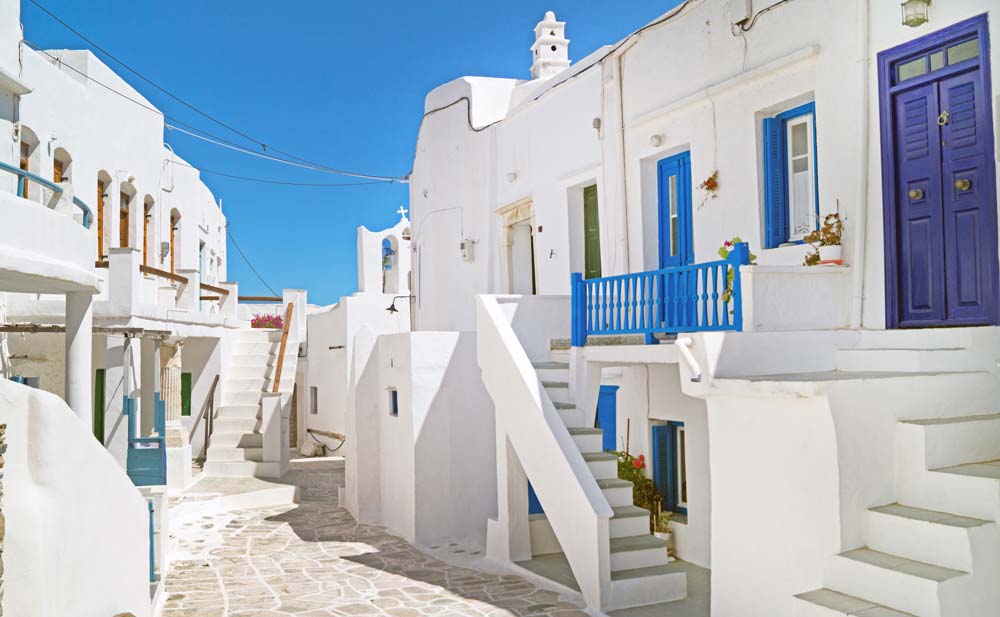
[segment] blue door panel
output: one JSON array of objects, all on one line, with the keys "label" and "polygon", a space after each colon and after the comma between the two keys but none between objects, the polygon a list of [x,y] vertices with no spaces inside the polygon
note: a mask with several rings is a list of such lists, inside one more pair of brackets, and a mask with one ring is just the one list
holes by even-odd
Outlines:
[{"label": "blue door panel", "polygon": [[619,387],[610,385],[601,385],[597,410],[597,428],[603,429],[602,444],[603,451],[615,451],[617,448],[617,434],[616,429],[617,421],[616,394]]}]

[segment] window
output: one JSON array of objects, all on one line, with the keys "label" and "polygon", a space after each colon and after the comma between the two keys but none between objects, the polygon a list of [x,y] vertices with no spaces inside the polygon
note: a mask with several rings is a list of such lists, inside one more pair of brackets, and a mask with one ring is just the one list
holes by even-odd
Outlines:
[{"label": "window", "polygon": [[318,415],[318,386],[310,386],[310,413],[313,415]]},{"label": "window", "polygon": [[105,438],[105,392],[106,388],[105,373],[105,369],[99,368],[95,370],[94,393],[93,432],[96,439],[103,445]]},{"label": "window", "polygon": [[652,427],[652,451],[654,484],[662,499],[665,509],[687,515],[688,496],[687,491],[686,447],[686,430],[683,422],[670,422]]},{"label": "window", "polygon": [[980,50],[978,38],[973,38],[957,43],[949,44],[930,52],[925,52],[918,57],[898,63],[895,68],[895,82],[899,83],[920,77],[929,73],[979,57]]},{"label": "window", "polygon": [[120,210],[119,231],[120,235],[119,240],[119,246],[123,248],[129,247],[130,207],[131,195],[124,191],[120,191]]},{"label": "window", "polygon": [[388,388],[389,398],[389,412],[390,416],[394,417],[398,417],[399,413],[398,400],[398,391],[394,388]]},{"label": "window", "polygon": [[765,205],[765,244],[767,248],[774,248],[787,243],[801,243],[804,237],[818,226],[818,182],[816,154],[815,108],[813,102],[763,120]]},{"label": "window", "polygon": [[188,372],[181,372],[181,416],[191,416],[192,391],[192,374]]}]

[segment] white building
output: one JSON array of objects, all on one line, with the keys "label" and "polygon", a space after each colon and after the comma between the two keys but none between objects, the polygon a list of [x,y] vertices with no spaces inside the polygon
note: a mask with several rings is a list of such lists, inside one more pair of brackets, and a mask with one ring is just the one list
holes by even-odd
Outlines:
[{"label": "white building", "polygon": [[[496,460],[459,499],[422,495],[409,470],[412,448],[428,436],[395,419],[383,402],[385,380],[354,402],[356,419],[373,423],[348,452],[348,502],[354,511],[421,539],[409,521],[443,519],[471,508],[492,514],[478,524],[489,558],[527,568],[561,559],[590,608],[603,610],[683,599],[687,567],[666,563],[662,542],[650,536],[628,486],[616,480],[616,457],[602,454],[609,442],[641,455],[669,511],[677,558],[710,571],[713,615],[888,614],[987,616],[1000,610],[995,584],[1000,554],[1000,428],[997,362],[996,109],[999,90],[989,78],[997,8],[970,0],[931,4],[927,20],[913,19],[895,2],[797,0],[765,6],[751,1],[691,0],[620,41],[569,65],[565,25],[548,13],[536,29],[531,80],[462,77],[428,94],[411,180],[414,331],[407,341],[473,337],[483,383],[490,396],[494,448],[461,460],[468,466]],[[841,258],[825,266],[802,265],[812,248],[801,240],[833,213],[844,221]],[[413,363],[423,359],[381,337],[376,344],[390,350],[381,364],[434,390],[448,390]],[[399,465],[376,492],[362,477],[378,443],[381,469]],[[597,407],[601,385],[617,386],[615,411]],[[754,265],[740,244],[721,262],[718,249],[738,236],[749,246]],[[386,481],[407,497],[385,510]],[[529,515],[529,480],[545,515]],[[467,405],[440,412],[460,419]]]}]

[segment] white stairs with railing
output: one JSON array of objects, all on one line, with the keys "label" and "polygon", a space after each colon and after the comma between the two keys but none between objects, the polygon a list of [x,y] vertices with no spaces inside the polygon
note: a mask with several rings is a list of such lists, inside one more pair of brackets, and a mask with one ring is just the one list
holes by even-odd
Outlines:
[{"label": "white stairs with railing", "polygon": [[[650,534],[650,511],[633,505],[633,483],[618,478],[618,458],[616,454],[603,451],[603,430],[582,426],[582,413],[577,410],[569,386],[569,363],[557,361],[533,363],[544,389],[548,394],[593,476],[613,511],[609,524],[609,542],[611,585],[611,598],[615,599],[614,608],[625,608],[667,602],[685,598],[687,591],[686,574],[668,566],[667,542]],[[545,514],[530,515],[529,525],[533,558],[562,552]],[[565,352],[554,351],[552,360],[561,360],[566,357]]]},{"label": "white stairs with railing", "polygon": [[[204,468],[205,475],[230,477],[279,476],[280,463],[263,460],[263,436],[261,430],[261,401],[263,393],[272,391],[282,335],[281,330],[263,329],[244,329],[233,335],[227,373],[222,382],[221,404],[216,411]],[[279,391],[288,393],[292,391],[295,379],[298,344],[290,339],[286,347]]]},{"label": "white stairs with railing", "polygon": [[[831,557],[823,575],[823,587],[797,595],[801,617],[829,617],[852,615],[867,617],[988,617],[1000,615],[1000,413],[993,406],[996,397],[978,397],[987,408],[965,408],[965,401],[975,399],[970,393],[997,388],[997,378],[983,358],[961,346],[961,333],[949,334],[927,333],[921,343],[916,336],[894,336],[894,343],[843,350],[837,354],[837,370],[877,378],[879,374],[913,373],[910,388],[922,394],[920,402],[895,411],[895,502],[874,506],[865,513],[864,546]],[[932,337],[947,337],[935,346]],[[897,405],[889,396],[884,405]]]}]

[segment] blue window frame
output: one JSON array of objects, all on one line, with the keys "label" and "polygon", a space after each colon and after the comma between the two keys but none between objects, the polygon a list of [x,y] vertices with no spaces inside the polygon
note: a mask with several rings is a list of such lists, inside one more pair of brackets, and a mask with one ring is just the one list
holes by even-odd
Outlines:
[{"label": "blue window frame", "polygon": [[665,424],[653,426],[651,436],[652,446],[653,478],[654,484],[662,499],[663,509],[687,515],[686,433],[684,423],[671,421]]},{"label": "blue window frame", "polygon": [[774,248],[786,243],[802,243],[803,237],[819,226],[818,172],[816,140],[816,115],[814,103],[808,103],[763,120],[765,209],[765,248]]},{"label": "blue window frame", "polygon": [[398,391],[394,388],[389,388],[389,412],[390,416],[394,417],[398,417],[399,413],[398,400]]},{"label": "blue window frame", "polygon": [[692,197],[690,151],[686,151],[658,161],[659,260],[660,268],[682,266],[692,263],[694,259],[692,224]]}]

